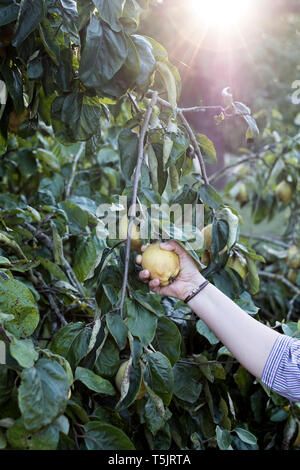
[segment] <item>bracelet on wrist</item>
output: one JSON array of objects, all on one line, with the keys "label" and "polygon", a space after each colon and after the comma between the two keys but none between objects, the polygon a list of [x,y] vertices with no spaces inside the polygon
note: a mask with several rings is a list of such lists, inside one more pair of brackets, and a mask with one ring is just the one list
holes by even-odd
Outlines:
[{"label": "bracelet on wrist", "polygon": [[202,283],[199,287],[192,289],[192,290],[188,296],[184,299],[184,302],[187,303],[192,299],[206,287],[209,283],[209,282],[207,279],[206,281]]}]

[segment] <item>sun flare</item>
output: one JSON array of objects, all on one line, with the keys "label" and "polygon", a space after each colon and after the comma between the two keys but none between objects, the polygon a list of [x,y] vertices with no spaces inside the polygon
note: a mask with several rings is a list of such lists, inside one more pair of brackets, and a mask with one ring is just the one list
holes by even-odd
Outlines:
[{"label": "sun flare", "polygon": [[255,0],[190,0],[190,3],[193,14],[195,14],[199,20],[199,22],[208,27],[228,32],[233,27],[237,26],[241,27],[242,24],[250,20],[252,11],[253,11]]}]

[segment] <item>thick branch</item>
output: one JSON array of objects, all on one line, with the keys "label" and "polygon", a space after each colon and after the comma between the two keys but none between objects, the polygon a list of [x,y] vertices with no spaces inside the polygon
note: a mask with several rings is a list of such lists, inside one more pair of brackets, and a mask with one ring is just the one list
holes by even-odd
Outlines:
[{"label": "thick branch", "polygon": [[141,169],[142,162],[144,157],[144,142],[147,129],[150,121],[152,110],[155,105],[157,101],[157,92],[154,92],[152,96],[151,102],[147,110],[141,130],[139,138],[138,149],[138,156],[137,165],[135,171],[133,186],[133,191],[131,211],[128,227],[126,248],[125,263],[123,283],[122,290],[121,300],[119,308],[121,317],[123,317],[123,311],[125,299],[128,276],[128,274],[130,255],[131,232],[136,212],[137,192]]}]

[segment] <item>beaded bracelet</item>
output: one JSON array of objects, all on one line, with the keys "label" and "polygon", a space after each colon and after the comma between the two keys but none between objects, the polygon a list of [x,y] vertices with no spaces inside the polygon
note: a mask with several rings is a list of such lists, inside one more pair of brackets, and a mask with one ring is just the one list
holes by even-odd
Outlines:
[{"label": "beaded bracelet", "polygon": [[187,303],[193,298],[209,284],[209,282],[207,279],[205,282],[201,284],[198,288],[194,288],[189,295],[185,298],[184,302]]}]

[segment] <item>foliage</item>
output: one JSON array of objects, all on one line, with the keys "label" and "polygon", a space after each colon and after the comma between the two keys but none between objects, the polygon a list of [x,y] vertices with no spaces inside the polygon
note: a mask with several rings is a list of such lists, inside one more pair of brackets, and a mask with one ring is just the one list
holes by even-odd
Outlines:
[{"label": "foliage", "polygon": [[[176,108],[181,86],[178,71],[169,61],[166,50],[152,38],[137,34],[140,16],[148,7],[148,0],[96,0],[88,2],[79,0],[6,0],[0,7],[1,29],[1,80],[5,85],[0,113],[0,222],[0,331],[7,348],[7,364],[0,366],[0,447],[8,449],[182,449],[237,449],[280,448],[282,439],[287,447],[294,444],[300,411],[298,404],[291,408],[287,400],[268,392],[241,367],[206,326],[179,300],[155,296],[138,278],[138,268],[131,253],[124,309],[120,309],[124,271],[126,265],[125,244],[108,237],[97,209],[101,203],[117,208],[120,195],[133,197],[140,134],[151,96],[149,89],[158,90],[170,104],[160,101],[154,106],[144,142],[149,160],[142,163],[138,192],[138,202],[148,208],[152,203],[205,204],[205,224],[213,223],[212,261],[202,273],[252,316],[259,312],[253,297],[260,294],[258,267],[264,260],[240,234],[239,212],[219,194],[195,166],[195,151],[208,164],[217,158],[213,144],[206,136],[198,135],[193,139]],[[220,99],[218,123],[235,116],[241,118],[241,127],[246,121],[247,139],[253,141],[258,130],[249,108],[235,101],[227,88]],[[289,160],[297,150],[297,139],[280,143],[290,150],[284,153],[277,141],[275,151],[284,166],[280,171],[294,173],[296,166]],[[234,249],[247,259],[247,276],[244,280],[226,264]],[[123,359],[128,359],[130,364],[119,394],[114,378]],[[282,325],[286,334],[297,334],[297,323],[292,321]],[[205,249],[204,245],[191,253],[199,263]],[[269,216],[263,204],[258,204],[257,218]],[[140,400],[136,399],[143,379],[147,392]],[[252,194],[255,203],[260,185],[254,178]],[[274,301],[282,297],[277,291]]]}]

